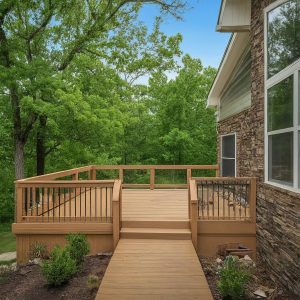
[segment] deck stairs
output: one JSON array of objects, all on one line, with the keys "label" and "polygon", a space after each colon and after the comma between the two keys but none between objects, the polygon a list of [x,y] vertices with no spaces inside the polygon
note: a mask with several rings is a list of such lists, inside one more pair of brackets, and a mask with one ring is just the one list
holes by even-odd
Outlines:
[{"label": "deck stairs", "polygon": [[191,238],[190,221],[123,221],[120,233],[120,238],[135,239],[140,239],[138,238],[147,239],[154,239],[177,240],[190,240]]}]

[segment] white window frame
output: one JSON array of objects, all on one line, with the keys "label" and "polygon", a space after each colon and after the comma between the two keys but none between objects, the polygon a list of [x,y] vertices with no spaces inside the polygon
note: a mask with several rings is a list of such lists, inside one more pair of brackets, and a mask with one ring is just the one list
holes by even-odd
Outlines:
[{"label": "white window frame", "polygon": [[[223,176],[223,159],[230,159],[234,160],[234,177],[236,177],[236,167],[237,153],[236,136],[236,132],[232,132],[234,133],[225,134],[220,136],[221,137],[220,150],[220,158],[221,172],[221,176]],[[235,149],[234,158],[223,157],[223,137],[227,137],[228,136],[234,136],[234,143]]]},{"label": "white window frame", "polygon": [[[300,129],[298,112],[300,103],[298,103],[300,62],[300,58],[268,79],[268,72],[267,42],[267,27],[268,25],[267,18],[270,11],[290,0],[278,0],[268,6],[264,10],[264,83],[264,143],[265,147],[264,152],[265,155],[264,160],[265,170],[264,175],[265,179],[265,183],[288,190],[299,193],[300,189],[298,186],[300,172],[298,172],[299,166],[299,161],[298,157],[299,147],[298,133]],[[276,134],[284,133],[287,132],[293,132],[293,182],[292,186],[269,180],[269,159],[268,155],[269,143],[269,136]],[[267,123],[268,117],[267,113],[268,95],[268,90],[272,87],[293,75],[293,85],[293,127],[276,130],[268,132]]]}]

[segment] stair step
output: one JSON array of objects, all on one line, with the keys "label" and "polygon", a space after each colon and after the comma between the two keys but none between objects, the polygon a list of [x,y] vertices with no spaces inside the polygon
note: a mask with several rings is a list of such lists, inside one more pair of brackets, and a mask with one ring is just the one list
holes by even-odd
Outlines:
[{"label": "stair step", "polygon": [[190,229],[180,229],[158,228],[122,228],[120,232],[120,237],[122,238],[143,239],[170,239],[178,240],[182,239],[184,240],[191,239],[191,233]]},{"label": "stair step", "polygon": [[123,221],[122,222],[122,227],[127,228],[156,228],[181,229],[190,229],[190,221],[188,220],[139,220],[125,221],[127,220]]}]

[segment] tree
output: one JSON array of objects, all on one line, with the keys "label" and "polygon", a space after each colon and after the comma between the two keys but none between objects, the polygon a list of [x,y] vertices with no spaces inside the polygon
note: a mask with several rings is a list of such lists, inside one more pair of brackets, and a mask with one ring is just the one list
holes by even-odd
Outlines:
[{"label": "tree", "polygon": [[178,12],[184,8],[185,3],[179,0],[143,0],[139,1],[121,0],[91,0],[81,1],[77,0],[61,1],[56,0],[38,1],[29,0],[25,1],[3,0],[0,4],[0,70],[2,75],[3,89],[9,93],[12,110],[14,145],[15,149],[15,175],[17,179],[24,177],[24,148],[34,127],[38,122],[37,141],[37,151],[45,152],[43,141],[44,130],[47,123],[47,116],[39,111],[39,107],[42,101],[51,102],[55,94],[51,88],[56,85],[60,73],[66,70],[78,54],[106,39],[110,32],[128,20],[137,13],[142,4],[149,3],[159,5],[162,11],[178,16]]}]

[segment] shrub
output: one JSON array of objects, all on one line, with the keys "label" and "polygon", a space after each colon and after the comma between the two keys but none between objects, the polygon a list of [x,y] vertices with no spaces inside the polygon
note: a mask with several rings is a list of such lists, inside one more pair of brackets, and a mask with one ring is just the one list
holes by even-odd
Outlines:
[{"label": "shrub", "polygon": [[90,289],[98,289],[100,284],[100,280],[98,276],[96,275],[89,275],[87,281],[87,287]]},{"label": "shrub", "polygon": [[36,242],[36,243],[30,246],[30,250],[29,255],[30,259],[39,258],[44,259],[49,257],[46,245],[42,243]]},{"label": "shrub", "polygon": [[69,252],[72,259],[74,259],[78,267],[83,261],[84,257],[84,256],[88,254],[90,250],[89,244],[85,235],[79,234],[68,234],[66,237],[68,244],[66,247]]},{"label": "shrub", "polygon": [[42,264],[42,272],[46,279],[49,285],[58,286],[68,281],[76,273],[77,269],[76,263],[74,259],[70,255],[66,248],[62,248],[57,246],[52,249],[50,256],[50,259]]},{"label": "shrub", "polygon": [[250,275],[243,267],[239,262],[238,259],[232,256],[229,256],[225,258],[224,264],[220,270],[220,279],[218,283],[218,288],[223,297],[227,297],[230,299],[236,300],[240,299],[244,299],[245,291],[245,287],[250,278]]}]

